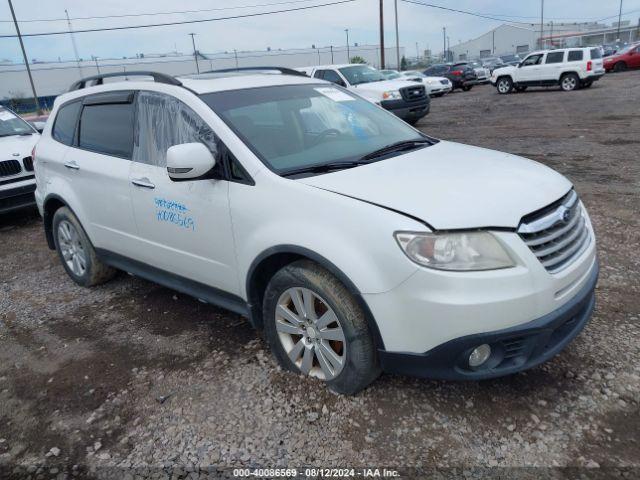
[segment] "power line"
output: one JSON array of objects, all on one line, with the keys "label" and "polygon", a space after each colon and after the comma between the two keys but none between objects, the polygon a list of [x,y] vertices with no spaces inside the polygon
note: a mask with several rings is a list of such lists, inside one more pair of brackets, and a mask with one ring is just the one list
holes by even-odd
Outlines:
[{"label": "power line", "polygon": [[[267,3],[235,6],[231,7],[223,7],[204,9],[178,11],[158,12],[112,15],[76,17],[71,17],[70,20],[92,20],[101,19],[120,18],[165,15],[183,14],[202,13],[206,12],[230,10],[253,8],[275,6],[289,4],[307,3],[314,0],[291,0],[286,1]],[[19,21],[19,23],[54,22],[67,20],[66,16],[65,18],[24,19]],[[0,23],[12,23],[12,20],[0,20]]]},{"label": "power line", "polygon": [[[439,5],[413,0],[400,0],[404,2],[417,5],[439,9],[478,17],[502,22],[519,24],[524,25],[530,25],[539,23],[537,22],[525,22],[512,20],[508,20],[504,18],[497,18],[500,17],[527,18],[539,18],[537,17],[528,17],[512,15],[494,14],[486,14],[456,9]],[[596,22],[613,18],[618,17],[618,14],[606,17],[597,19],[593,16],[590,20]],[[636,9],[621,13],[623,16],[640,11],[640,9]],[[548,20],[554,20],[567,19],[568,17],[561,18],[559,17],[547,17]],[[590,19],[584,18],[582,20],[588,20]]]},{"label": "power line", "polygon": [[[255,17],[267,15],[306,10],[328,6],[351,3],[358,0],[339,0],[326,3],[293,8],[277,10],[272,11],[212,18],[192,20],[169,22],[151,24],[124,26],[99,28],[85,29],[81,29],[72,31],[65,31],[43,32],[22,34],[22,37],[31,37],[60,35],[74,33],[86,33],[108,31],[113,31],[146,28],[192,24],[212,22],[225,20]],[[12,34],[10,35],[0,35],[0,38],[16,38],[18,35]]]}]

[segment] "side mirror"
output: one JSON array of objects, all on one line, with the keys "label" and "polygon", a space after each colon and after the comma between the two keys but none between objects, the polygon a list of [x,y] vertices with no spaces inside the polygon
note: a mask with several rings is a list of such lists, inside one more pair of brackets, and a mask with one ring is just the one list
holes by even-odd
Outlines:
[{"label": "side mirror", "polygon": [[166,157],[167,163],[167,171],[170,178],[176,181],[194,179],[201,177],[207,173],[215,166],[216,162],[212,153],[204,144],[196,142],[197,143],[188,143],[171,146],[167,151]]}]

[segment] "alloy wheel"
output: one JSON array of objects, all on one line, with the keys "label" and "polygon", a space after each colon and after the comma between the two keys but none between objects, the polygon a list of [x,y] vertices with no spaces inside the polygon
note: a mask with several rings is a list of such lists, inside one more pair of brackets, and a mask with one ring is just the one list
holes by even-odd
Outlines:
[{"label": "alloy wheel", "polygon": [[506,80],[500,80],[498,83],[498,89],[500,93],[507,93],[509,90],[509,82]]},{"label": "alloy wheel", "polygon": [[86,254],[81,242],[80,236],[75,227],[68,220],[62,220],[58,225],[58,229],[57,234],[59,247],[65,262],[69,269],[77,276],[81,277],[86,271],[87,267]]},{"label": "alloy wheel", "polygon": [[344,332],[336,314],[325,300],[312,290],[302,287],[294,287],[286,290],[278,299],[275,315],[276,329],[281,344],[292,363],[303,373],[326,381],[337,377],[344,367],[346,360],[346,342]]},{"label": "alloy wheel", "polygon": [[568,91],[574,90],[576,88],[577,84],[576,78],[572,76],[566,76],[562,81],[562,86],[563,90]]}]

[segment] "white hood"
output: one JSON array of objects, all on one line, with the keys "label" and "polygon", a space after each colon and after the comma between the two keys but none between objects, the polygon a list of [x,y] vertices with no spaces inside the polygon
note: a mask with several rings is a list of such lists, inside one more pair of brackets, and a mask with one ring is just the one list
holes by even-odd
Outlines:
[{"label": "white hood", "polygon": [[4,137],[0,137],[0,159],[4,160],[13,159],[22,161],[22,158],[30,156],[33,148],[39,139],[41,135],[33,133],[35,134],[21,136],[15,135]]},{"label": "white hood", "polygon": [[386,91],[397,90],[407,86],[407,80],[403,79],[398,79],[394,80],[386,80],[382,81],[365,83],[351,86],[359,93],[368,92],[375,92],[381,94]]},{"label": "white hood", "polygon": [[528,159],[496,151],[442,141],[435,145],[367,165],[322,175],[300,179],[305,184],[387,207],[420,219],[437,229],[463,229],[487,227],[516,228],[523,216],[546,206],[560,198],[570,190],[571,184],[565,177],[543,165]]}]

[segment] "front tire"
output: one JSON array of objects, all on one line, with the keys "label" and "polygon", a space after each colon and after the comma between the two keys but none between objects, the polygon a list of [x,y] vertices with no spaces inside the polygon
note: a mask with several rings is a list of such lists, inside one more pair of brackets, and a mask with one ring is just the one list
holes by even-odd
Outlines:
[{"label": "front tire", "polygon": [[462,90],[466,92],[471,90],[472,88],[472,86],[466,85],[468,86],[464,86],[463,85]]},{"label": "front tire", "polygon": [[363,312],[353,296],[342,283],[326,270],[311,261],[298,261],[284,267],[274,275],[267,287],[263,303],[263,312],[265,335],[272,351],[281,366],[285,369],[322,379],[332,391],[342,394],[355,394],[369,385],[380,373],[374,342]]},{"label": "front tire", "polygon": [[575,73],[570,73],[563,76],[560,81],[561,89],[566,92],[573,91],[579,87],[580,81],[579,77]]},{"label": "front tire", "polygon": [[115,275],[116,270],[106,265],[97,258],[96,252],[77,218],[69,208],[62,207],[55,211],[52,224],[55,246],[64,269],[74,282],[81,286],[88,287],[106,282]]},{"label": "front tire", "polygon": [[513,83],[510,77],[501,77],[496,81],[496,86],[498,93],[502,94],[506,94],[510,93],[513,89]]}]

